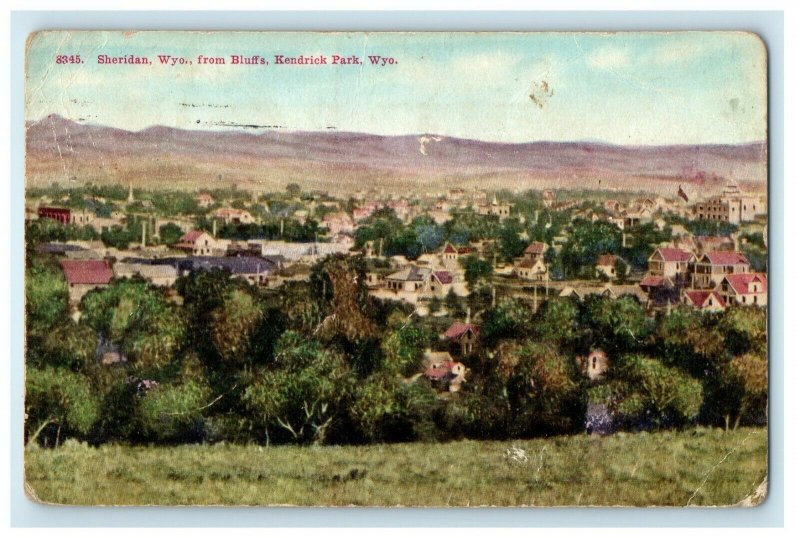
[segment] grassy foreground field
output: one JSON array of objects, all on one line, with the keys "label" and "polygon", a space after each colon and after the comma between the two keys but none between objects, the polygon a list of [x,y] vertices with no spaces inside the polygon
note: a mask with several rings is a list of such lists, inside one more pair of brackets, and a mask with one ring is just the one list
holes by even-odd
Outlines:
[{"label": "grassy foreground field", "polygon": [[148,447],[106,446],[94,449],[71,442],[55,450],[33,449],[26,450],[26,477],[29,494],[44,502],[84,505],[190,505],[194,504],[249,505],[503,506],[624,505],[732,505],[754,493],[767,474],[767,430],[754,428],[728,432],[706,429],[683,432],[621,434],[605,437],[576,436],[507,442],[495,441],[462,441],[439,444],[406,444],[347,447],[271,447],[218,445],[208,446]]}]

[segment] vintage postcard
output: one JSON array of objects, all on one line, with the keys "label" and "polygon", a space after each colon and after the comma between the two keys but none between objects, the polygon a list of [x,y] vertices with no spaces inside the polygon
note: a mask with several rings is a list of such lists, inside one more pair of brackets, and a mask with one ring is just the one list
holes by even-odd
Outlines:
[{"label": "vintage postcard", "polygon": [[25,321],[25,486],[32,500],[69,505],[560,506],[756,506],[767,497],[768,299],[767,49],[757,35],[743,32],[525,33],[344,33],[43,31],[29,35],[26,60]]}]

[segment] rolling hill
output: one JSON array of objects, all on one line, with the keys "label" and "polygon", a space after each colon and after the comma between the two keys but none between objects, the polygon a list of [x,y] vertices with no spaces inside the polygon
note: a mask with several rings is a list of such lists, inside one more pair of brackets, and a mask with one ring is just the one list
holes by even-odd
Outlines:
[{"label": "rolling hill", "polygon": [[134,131],[75,122],[55,114],[26,125],[26,176],[29,187],[52,184],[121,183],[150,188],[194,189],[235,184],[241,189],[280,190],[289,182],[297,182],[309,189],[324,189],[340,195],[371,187],[397,192],[433,192],[455,187],[523,190],[530,188],[596,188],[674,193],[679,183],[709,192],[724,186],[729,180],[737,180],[743,189],[764,191],[767,183],[767,143],[736,145],[622,146],[584,142],[536,142],[516,144],[463,139],[430,134],[390,136],[332,131],[318,132],[289,132],[269,130],[259,132],[187,130],[161,126]]}]

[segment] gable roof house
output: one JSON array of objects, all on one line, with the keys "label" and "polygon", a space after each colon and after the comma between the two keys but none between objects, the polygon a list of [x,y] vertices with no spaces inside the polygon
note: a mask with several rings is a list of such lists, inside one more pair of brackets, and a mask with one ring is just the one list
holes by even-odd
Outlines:
[{"label": "gable roof house", "polygon": [[195,199],[199,207],[203,208],[207,208],[211,206],[215,203],[215,199],[211,194],[203,192],[197,195]]},{"label": "gable roof house", "polygon": [[436,388],[442,391],[452,392],[458,392],[465,381],[466,367],[460,362],[448,360],[438,362],[434,362],[430,364],[423,374],[432,384]]},{"label": "gable roof house", "polygon": [[692,279],[692,287],[696,289],[710,288],[714,288],[721,283],[724,276],[730,274],[737,274],[748,273],[750,266],[749,261],[746,256],[739,252],[729,251],[711,251],[704,254],[693,264]]},{"label": "gable roof house", "polygon": [[685,290],[682,297],[682,302],[699,310],[706,312],[716,312],[724,310],[726,305],[726,301],[720,294],[715,291],[709,290]]},{"label": "gable roof house", "polygon": [[462,356],[471,354],[475,350],[480,332],[478,326],[469,322],[469,316],[466,322],[455,322],[447,329],[443,335],[443,339],[448,341],[459,349]]},{"label": "gable roof house", "polygon": [[354,230],[354,225],[353,220],[349,214],[345,212],[332,212],[324,215],[321,222],[321,226],[327,229],[331,237],[341,233],[352,233]]},{"label": "gable roof house", "polygon": [[102,288],[107,286],[113,277],[113,272],[107,260],[61,260],[60,264],[65,276],[68,285],[69,299],[71,304],[77,304],[80,300],[87,292],[97,288]]},{"label": "gable roof house", "polygon": [[201,230],[193,230],[183,235],[179,240],[179,242],[172,245],[174,248],[185,251],[195,256],[209,256],[217,246],[217,240],[206,232]]},{"label": "gable roof house", "polygon": [[539,259],[543,259],[545,254],[548,247],[547,244],[541,242],[535,241],[530,244],[526,248],[523,253],[523,259],[529,259],[535,261]]},{"label": "gable roof house", "polygon": [[626,275],[618,275],[616,265],[619,260],[626,267],[625,274],[627,274],[629,270],[629,264],[619,256],[611,254],[604,254],[599,256],[595,268],[596,273],[598,276],[603,275],[608,278],[611,279],[617,278],[621,276],[623,277]]},{"label": "gable roof house", "polygon": [[214,218],[222,219],[225,224],[251,224],[255,222],[255,220],[251,214],[251,213],[245,210],[232,208],[219,208],[213,214]]},{"label": "gable roof house", "polygon": [[661,247],[656,249],[652,255],[648,258],[648,274],[669,279],[676,284],[680,284],[685,283],[688,278],[689,266],[694,259],[694,255],[690,252],[685,251],[681,249],[668,247]]},{"label": "gable roof house", "polygon": [[549,277],[548,268],[544,261],[543,257],[536,258],[538,259],[525,258],[517,263],[514,268],[514,274],[520,279],[536,281],[546,281]]},{"label": "gable roof house", "polygon": [[425,290],[431,279],[432,269],[420,267],[412,264],[385,277],[385,282],[388,289],[397,292],[409,292],[418,293]]},{"label": "gable roof house", "polygon": [[767,275],[763,273],[742,273],[738,274],[729,274],[724,276],[722,281],[716,290],[724,299],[726,305],[748,305],[767,306],[768,302],[768,292]]},{"label": "gable roof house", "polygon": [[444,265],[446,268],[453,270],[458,268],[458,261],[460,257],[477,253],[476,248],[471,246],[455,246],[451,243],[447,242],[442,250],[441,258]]}]

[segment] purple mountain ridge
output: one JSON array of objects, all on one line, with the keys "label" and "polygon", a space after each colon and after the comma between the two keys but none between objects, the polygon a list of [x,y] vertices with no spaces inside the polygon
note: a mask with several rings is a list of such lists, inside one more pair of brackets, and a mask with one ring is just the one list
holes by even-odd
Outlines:
[{"label": "purple mountain ridge", "polygon": [[55,181],[108,183],[125,182],[156,188],[199,188],[217,185],[220,180],[246,188],[277,191],[291,181],[337,192],[355,191],[374,186],[432,191],[458,186],[492,188],[604,188],[671,192],[677,183],[717,188],[734,179],[750,190],[765,190],[767,177],[767,142],[730,145],[623,146],[591,142],[554,142],[498,143],[429,134],[390,136],[334,131],[314,132],[268,131],[258,132],[190,130],[159,126],[133,131],[72,121],[54,114],[26,125],[26,164],[28,185],[47,185]]}]

